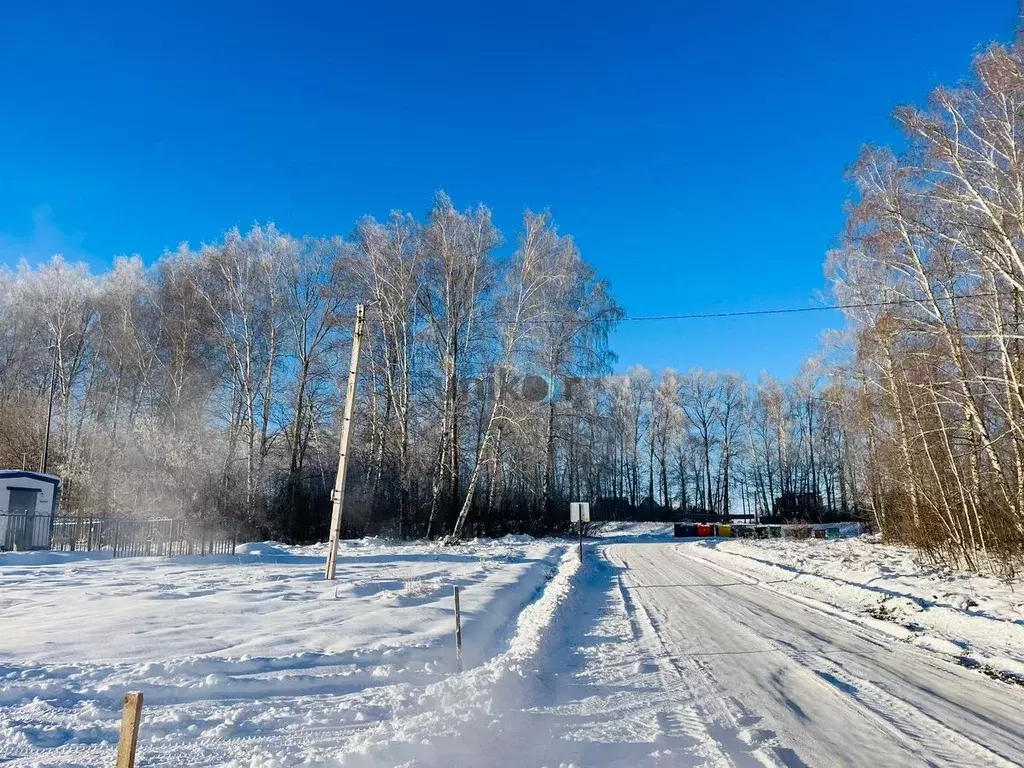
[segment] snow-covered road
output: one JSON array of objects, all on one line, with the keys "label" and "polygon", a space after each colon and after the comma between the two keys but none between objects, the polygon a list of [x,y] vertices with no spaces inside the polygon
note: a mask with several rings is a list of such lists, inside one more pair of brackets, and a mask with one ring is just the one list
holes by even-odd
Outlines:
[{"label": "snow-covered road", "polygon": [[743,765],[830,766],[1018,765],[1024,763],[1024,688],[993,680],[828,613],[819,606],[784,595],[755,579],[703,560],[698,548],[674,542],[615,543],[602,548],[603,559],[590,578],[594,588],[603,576],[618,589],[642,656],[640,669],[656,668],[664,695],[649,698],[658,700],[649,716],[660,723],[683,724],[696,743],[690,750],[696,762]]}]

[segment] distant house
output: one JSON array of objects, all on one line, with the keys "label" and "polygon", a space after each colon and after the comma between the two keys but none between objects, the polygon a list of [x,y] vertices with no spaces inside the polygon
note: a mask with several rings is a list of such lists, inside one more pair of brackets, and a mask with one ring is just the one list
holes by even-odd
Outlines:
[{"label": "distant house", "polygon": [[22,470],[0,470],[0,550],[16,550],[49,549],[53,522],[60,490],[60,479],[52,475]]}]

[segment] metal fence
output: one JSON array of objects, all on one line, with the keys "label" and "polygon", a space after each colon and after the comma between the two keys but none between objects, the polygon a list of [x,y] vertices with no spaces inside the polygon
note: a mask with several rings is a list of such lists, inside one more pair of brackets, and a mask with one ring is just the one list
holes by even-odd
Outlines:
[{"label": "metal fence", "polygon": [[0,551],[45,549],[49,546],[51,533],[50,524],[52,518],[48,515],[39,515],[23,513],[12,513],[0,512]]},{"label": "metal fence", "polygon": [[197,522],[171,518],[139,518],[124,516],[85,517],[81,516],[62,516],[54,518],[50,543],[51,549],[61,551],[111,551],[111,557],[234,554],[237,542],[237,530],[222,522]]}]

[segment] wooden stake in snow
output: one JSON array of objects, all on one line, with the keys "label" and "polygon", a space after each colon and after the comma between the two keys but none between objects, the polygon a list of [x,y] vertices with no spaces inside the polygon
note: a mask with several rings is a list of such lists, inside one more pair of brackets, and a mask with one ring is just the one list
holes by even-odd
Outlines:
[{"label": "wooden stake in snow", "polygon": [[348,449],[355,398],[359,356],[364,324],[364,304],[358,304],[357,308],[346,400],[341,432],[338,469],[335,486],[331,493],[332,503],[332,513],[330,539],[325,574],[325,579],[332,581],[335,577],[337,550],[341,532],[342,514],[348,458]]},{"label": "wooden stake in snow", "polygon": [[461,673],[463,669],[462,636],[461,625],[460,594],[460,590],[458,586],[454,586],[455,623],[456,627],[456,640],[457,672]]},{"label": "wooden stake in snow", "polygon": [[143,700],[143,694],[139,692],[128,692],[124,698],[124,705],[116,763],[116,768],[134,768]]}]

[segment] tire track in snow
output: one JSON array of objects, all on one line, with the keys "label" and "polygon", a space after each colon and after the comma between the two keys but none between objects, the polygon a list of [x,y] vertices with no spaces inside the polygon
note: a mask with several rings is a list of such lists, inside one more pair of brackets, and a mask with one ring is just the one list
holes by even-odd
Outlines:
[{"label": "tire track in snow", "polygon": [[876,717],[882,724],[893,727],[922,747],[921,757],[930,760],[937,758],[950,763],[962,759],[965,754],[971,755],[980,762],[971,764],[1013,768],[1020,765],[1005,758],[974,739],[950,728],[934,718],[920,712],[902,699],[869,680],[848,674],[841,666],[826,662],[827,670],[821,670],[805,664],[807,670],[828,685],[838,689],[862,705],[868,715]]},{"label": "tire track in snow", "polygon": [[602,553],[612,564],[622,566],[623,571],[616,576],[619,591],[634,629],[634,636],[651,650],[661,649],[651,657],[659,670],[670,699],[689,701],[693,703],[668,715],[659,712],[661,718],[672,718],[682,723],[691,735],[699,734],[710,765],[724,765],[742,768],[749,766],[785,766],[770,751],[774,744],[764,744],[745,737],[744,723],[747,716],[728,706],[726,693],[716,686],[711,676],[697,664],[688,665],[676,657],[666,642],[648,608],[630,596],[625,584],[623,573],[629,574],[628,560],[616,558],[616,546],[606,548]]},{"label": "tire track in snow", "polygon": [[[890,732],[895,731],[919,747],[918,755],[928,763],[937,758],[951,764],[971,765],[1015,766],[1019,763],[923,711],[879,683],[848,671],[834,656],[839,654],[797,651],[792,644],[784,641],[783,647],[775,647],[789,660],[803,669],[807,677],[857,703],[862,712]],[[793,596],[757,578],[734,570],[719,563],[689,552],[684,546],[676,545],[672,549],[678,556],[711,568],[763,593],[781,598],[798,610],[815,612],[827,620],[848,622],[855,631],[853,635],[871,639],[871,630],[861,622],[847,619],[843,611],[802,596]],[[900,651],[911,660],[920,659],[932,664],[937,660],[930,654],[915,648],[900,646]],[[726,600],[721,606],[724,611],[736,616]],[[765,635],[769,641],[778,641],[773,636]],[[866,659],[866,654],[855,654]]]}]

